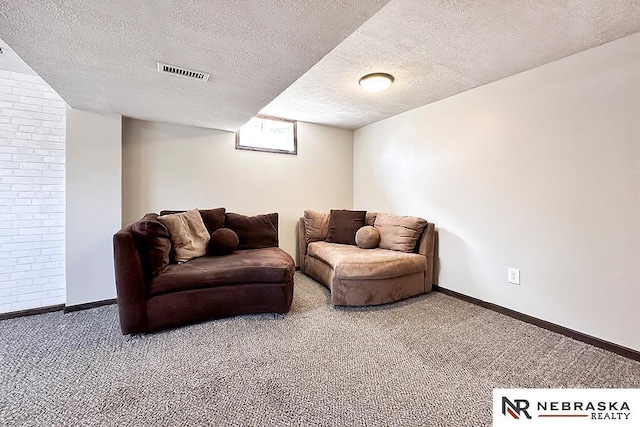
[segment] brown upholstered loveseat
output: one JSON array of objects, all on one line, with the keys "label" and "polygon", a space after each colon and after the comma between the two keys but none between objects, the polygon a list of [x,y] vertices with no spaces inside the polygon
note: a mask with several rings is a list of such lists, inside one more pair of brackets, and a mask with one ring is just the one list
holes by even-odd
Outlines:
[{"label": "brown upholstered loveseat", "polygon": [[[225,212],[223,208],[200,211],[208,232],[212,233],[223,227],[232,229],[238,237],[238,247],[231,254],[215,255],[209,254],[180,263],[175,262],[167,229],[157,220],[158,214],[147,214],[140,221],[126,226],[114,235],[114,255],[117,297],[121,329],[123,334],[147,332],[215,318],[241,314],[270,312],[287,313],[292,302],[295,265],[292,257],[278,247],[278,214],[249,217]],[[176,211],[163,211],[162,215]]]},{"label": "brown upholstered loveseat", "polygon": [[[321,213],[305,210],[305,217],[299,220],[299,250],[301,271],[329,288],[331,292],[331,304],[336,305],[354,306],[375,305],[392,302],[431,291],[434,283],[435,234],[435,225],[420,218],[386,216],[387,221],[403,221],[408,218],[421,221],[425,225],[414,238],[416,244],[406,252],[378,247],[364,249],[354,244],[339,244],[325,240],[328,230],[317,226],[310,233],[308,212],[312,217]],[[367,213],[364,225],[374,227],[377,219],[385,214]],[[401,225],[397,227],[401,235],[407,229]]]}]

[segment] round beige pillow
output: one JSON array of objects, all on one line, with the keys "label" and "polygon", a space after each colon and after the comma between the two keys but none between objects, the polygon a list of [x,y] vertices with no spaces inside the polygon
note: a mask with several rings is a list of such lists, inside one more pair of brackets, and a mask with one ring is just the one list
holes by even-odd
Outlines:
[{"label": "round beige pillow", "polygon": [[370,249],[375,248],[379,245],[380,235],[376,228],[372,226],[364,226],[359,228],[356,234],[355,238],[357,246],[364,249]]}]

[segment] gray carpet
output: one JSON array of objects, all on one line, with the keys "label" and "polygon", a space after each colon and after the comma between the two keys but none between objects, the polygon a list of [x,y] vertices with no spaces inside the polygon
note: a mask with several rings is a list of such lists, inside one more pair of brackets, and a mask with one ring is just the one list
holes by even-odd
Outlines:
[{"label": "gray carpet", "polygon": [[115,305],[67,314],[55,313],[0,321],[0,426],[91,426],[179,426],[491,426],[491,391],[493,387],[640,387],[640,363],[624,358],[439,293],[433,293],[386,306],[363,309],[333,309],[328,303],[328,290],[302,274],[296,273],[294,301],[289,315],[251,315],[213,321],[154,334],[126,337],[120,335]]}]

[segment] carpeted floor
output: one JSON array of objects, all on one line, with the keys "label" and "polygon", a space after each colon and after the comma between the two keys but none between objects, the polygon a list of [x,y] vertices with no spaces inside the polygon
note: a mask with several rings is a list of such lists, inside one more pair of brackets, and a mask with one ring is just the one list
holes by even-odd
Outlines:
[{"label": "carpeted floor", "polygon": [[297,272],[294,299],[289,315],[254,315],[223,319],[154,334],[129,337],[120,335],[116,305],[67,314],[55,313],[0,321],[0,426],[123,426],[447,426],[491,426],[491,392],[494,387],[639,387],[640,383],[640,363],[624,358],[439,293],[433,293],[386,306],[359,309],[331,308],[326,288]]}]

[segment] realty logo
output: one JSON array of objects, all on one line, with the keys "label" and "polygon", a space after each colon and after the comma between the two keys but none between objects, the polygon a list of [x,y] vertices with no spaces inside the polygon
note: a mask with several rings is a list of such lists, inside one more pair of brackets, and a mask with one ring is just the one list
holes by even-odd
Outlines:
[{"label": "realty logo", "polygon": [[529,401],[524,399],[514,399],[513,402],[506,397],[502,395],[502,414],[506,416],[508,414],[515,419],[519,419],[524,415],[528,419],[532,418],[528,412],[529,405]]},{"label": "realty logo", "polygon": [[515,427],[519,425],[526,427],[607,427],[640,426],[640,414],[638,410],[640,406],[640,388],[636,389],[493,389],[493,427]]}]

